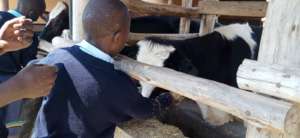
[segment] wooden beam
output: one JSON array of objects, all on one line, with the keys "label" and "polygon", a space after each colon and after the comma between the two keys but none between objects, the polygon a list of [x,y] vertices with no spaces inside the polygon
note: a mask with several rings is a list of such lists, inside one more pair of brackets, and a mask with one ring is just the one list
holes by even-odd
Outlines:
[{"label": "wooden beam", "polygon": [[191,17],[200,17],[201,14],[223,15],[234,16],[238,16],[259,17],[264,17],[265,15],[267,4],[266,2],[244,1],[239,2],[237,1],[223,1],[219,2],[211,1],[203,1],[199,3],[200,7],[186,8],[182,8],[181,6],[171,5],[162,5],[147,3],[140,0],[120,0],[122,1],[127,5],[129,9],[135,12],[142,13],[149,15],[161,15],[170,16]]},{"label": "wooden beam", "polygon": [[300,103],[300,69],[298,68],[285,67],[283,66],[273,64],[268,64],[254,61],[250,60],[245,60],[239,68],[237,75],[237,80],[239,87],[246,90],[250,90],[256,92],[284,99],[295,102]]},{"label": "wooden beam", "polygon": [[[209,33],[213,31],[214,29],[214,27],[218,17],[215,15],[203,15],[201,20],[201,24],[199,32],[200,35],[204,35]],[[203,0],[206,1],[219,1],[217,0]],[[201,0],[199,3],[199,6],[201,6]]]},{"label": "wooden beam", "polygon": [[[186,34],[190,32],[190,28],[191,22],[190,18],[184,17],[183,16],[180,20],[180,24],[179,31],[180,34]],[[182,0],[182,7],[185,8],[192,8],[193,0]]]},{"label": "wooden beam", "polygon": [[83,11],[85,7],[89,0],[72,0],[72,37],[74,41],[79,41],[83,40],[84,34],[84,32],[82,24],[82,17]]},{"label": "wooden beam", "polygon": [[7,0],[0,0],[0,11],[7,11],[9,8],[9,1]]},{"label": "wooden beam", "polygon": [[[194,100],[199,101],[210,106],[234,115],[244,120],[244,121],[253,123],[264,128],[280,132],[284,132],[288,129],[292,129],[294,133],[296,133],[295,129],[299,129],[300,125],[300,114],[295,111],[300,112],[300,108],[289,103],[282,101],[273,99],[241,90],[219,83],[195,77],[169,69],[152,66],[140,63],[128,58],[122,56],[116,57],[115,67],[125,72],[134,78],[158,87],[163,88]],[[288,120],[293,116],[292,120]],[[294,125],[290,123],[294,121]]]},{"label": "wooden beam", "polygon": [[[264,30],[261,43],[259,54],[259,62],[267,64],[272,64],[285,65],[287,69],[294,67],[300,67],[300,54],[299,56],[300,50],[299,46],[300,40],[300,17],[294,14],[300,12],[300,0],[290,0],[286,1],[278,0],[270,0],[269,3]],[[296,137],[300,137],[300,129],[299,128],[295,129],[288,130],[284,134],[284,138]],[[282,138],[282,137],[271,132],[267,137]],[[278,74],[271,74],[278,77],[275,79],[289,80],[282,77],[278,76]],[[288,95],[292,93],[288,91],[284,91],[286,92],[281,94],[275,94],[278,95]],[[296,98],[297,95],[294,96],[290,95],[289,98]],[[291,84],[287,85],[290,86],[295,82],[290,81]],[[261,133],[262,138],[266,133]],[[283,81],[281,83],[276,85],[278,86],[282,85]],[[270,92],[264,91],[265,94]],[[269,87],[268,85],[264,87]]]},{"label": "wooden beam", "polygon": [[198,33],[182,34],[156,34],[140,33],[131,33],[129,34],[129,38],[128,42],[129,44],[133,44],[148,37],[157,37],[165,39],[176,40],[182,40],[190,38],[199,37],[199,34]]},{"label": "wooden beam", "polygon": [[281,0],[272,0],[269,7],[267,19],[266,21],[260,48],[259,59],[261,62],[268,63],[274,63],[289,66],[293,66],[300,67],[300,46],[299,48],[300,40],[300,16],[298,16],[294,13],[300,13],[300,0],[279,1]]}]

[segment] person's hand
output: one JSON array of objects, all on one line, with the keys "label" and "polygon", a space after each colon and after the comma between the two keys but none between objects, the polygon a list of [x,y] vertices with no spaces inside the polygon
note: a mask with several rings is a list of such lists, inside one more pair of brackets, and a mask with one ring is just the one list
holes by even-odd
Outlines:
[{"label": "person's hand", "polygon": [[158,103],[159,107],[160,110],[162,111],[166,109],[172,104],[173,100],[173,98],[171,94],[166,92],[159,95],[160,96],[155,97],[155,101]]},{"label": "person's hand", "polygon": [[20,18],[15,18],[6,22],[1,28],[0,31],[0,54],[2,54],[8,52],[15,51],[26,48],[27,47],[32,43],[33,32],[32,29],[33,28],[32,21],[31,19],[27,19],[24,17],[18,17]]},{"label": "person's hand", "polygon": [[20,88],[22,92],[22,94],[21,92],[23,98],[36,98],[48,95],[48,94],[52,88],[56,79],[58,70],[57,67],[53,66],[45,65],[38,65],[34,64],[28,66],[21,71],[15,76],[12,79],[16,82],[16,86]]}]

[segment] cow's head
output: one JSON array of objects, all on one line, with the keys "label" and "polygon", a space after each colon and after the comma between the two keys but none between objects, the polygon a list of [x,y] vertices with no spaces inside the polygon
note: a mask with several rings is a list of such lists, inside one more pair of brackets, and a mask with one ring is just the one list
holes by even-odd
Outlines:
[{"label": "cow's head", "polygon": [[[137,56],[137,61],[147,64],[155,66],[163,67],[165,61],[168,59],[171,54],[171,53],[175,51],[175,48],[172,46],[168,46],[156,44],[149,40],[143,40],[139,42],[138,41],[139,50]],[[142,87],[142,92],[141,92],[144,97],[150,97],[155,87],[147,83],[140,81],[140,83]]]}]

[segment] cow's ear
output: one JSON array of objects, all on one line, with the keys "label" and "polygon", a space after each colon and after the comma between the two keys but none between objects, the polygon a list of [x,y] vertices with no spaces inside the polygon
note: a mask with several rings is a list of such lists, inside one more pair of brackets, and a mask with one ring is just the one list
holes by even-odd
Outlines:
[{"label": "cow's ear", "polygon": [[172,46],[170,46],[165,49],[170,53],[174,52],[176,49]]}]

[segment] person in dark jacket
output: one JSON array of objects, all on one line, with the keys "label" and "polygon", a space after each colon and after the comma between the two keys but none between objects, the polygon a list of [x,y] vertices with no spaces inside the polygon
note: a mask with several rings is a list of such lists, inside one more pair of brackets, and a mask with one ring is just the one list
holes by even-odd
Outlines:
[{"label": "person in dark jacket", "polygon": [[[18,51],[10,52],[4,54],[0,56],[0,83],[1,83],[7,80],[18,72],[31,60],[36,58],[38,42],[38,39],[37,34],[35,34],[29,47]],[[11,10],[7,12],[0,11],[0,27],[2,27],[5,23],[6,22],[14,18],[24,16],[31,19],[35,21],[44,13],[45,9],[45,4],[44,0],[18,0],[17,7],[15,10]],[[6,111],[7,107],[3,107],[0,111],[0,137],[2,138],[6,138],[9,131],[5,128],[4,124],[6,119],[7,114]],[[14,116],[18,114],[19,113],[13,113],[16,114],[12,116]]]},{"label": "person in dark jacket", "polygon": [[[31,45],[28,48],[17,51],[11,52],[9,52],[0,56],[0,82],[2,82],[9,78],[11,76],[15,74],[31,60],[36,58],[38,42],[38,38],[36,34],[33,38]],[[19,0],[17,6],[16,10],[11,10],[7,12],[0,12],[0,27],[4,25],[4,23],[11,19],[19,17],[24,16],[35,21],[44,13],[45,9],[45,4],[44,0]]]},{"label": "person in dark jacket", "polygon": [[[32,65],[25,68],[16,75],[3,83],[0,84],[0,107],[4,106],[12,102],[25,98],[35,98],[47,95],[52,87],[53,84],[56,77],[56,66],[38,65]],[[32,40],[33,32],[31,31],[32,27],[32,23],[31,19],[27,19],[23,16],[24,17],[15,18],[8,21],[0,28],[0,55],[8,52],[17,51],[21,49],[28,47]]]},{"label": "person in dark jacket", "polygon": [[128,38],[130,21],[128,10],[124,4],[118,0],[90,0],[88,3],[83,15],[83,25],[86,33],[85,40],[69,48],[61,49],[55,51],[37,63],[56,65],[59,69],[57,79],[53,88],[49,96],[45,97],[38,114],[32,136],[34,138],[113,138],[115,129],[117,125],[132,118],[143,119],[149,118],[158,115],[168,107],[172,101],[170,94],[162,94],[153,99],[144,98],[138,91],[136,86],[128,75],[114,68],[114,60],[112,57],[116,56],[123,48]]}]

